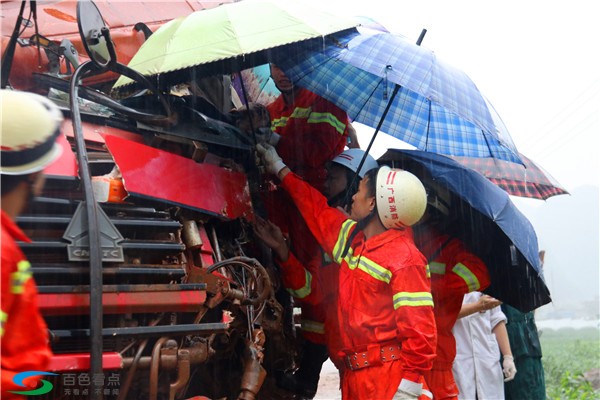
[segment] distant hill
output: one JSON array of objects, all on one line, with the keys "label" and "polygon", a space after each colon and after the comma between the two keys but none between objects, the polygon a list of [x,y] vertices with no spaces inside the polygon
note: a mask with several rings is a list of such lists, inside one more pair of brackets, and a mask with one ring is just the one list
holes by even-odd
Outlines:
[{"label": "distant hill", "polygon": [[572,190],[570,195],[555,196],[546,201],[512,198],[517,207],[528,217],[536,230],[540,249],[546,250],[544,270],[544,275],[553,299],[553,303],[540,308],[536,317],[541,318],[582,316],[598,318],[600,311],[599,297],[600,293],[599,228],[599,187],[590,185],[578,187]]}]

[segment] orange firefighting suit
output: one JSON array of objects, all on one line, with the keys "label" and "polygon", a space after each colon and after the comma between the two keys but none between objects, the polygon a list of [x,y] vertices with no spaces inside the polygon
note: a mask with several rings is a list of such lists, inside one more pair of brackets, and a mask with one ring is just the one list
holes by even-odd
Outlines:
[{"label": "orange firefighting suit", "polygon": [[348,118],[346,113],[332,103],[314,93],[302,88],[297,88],[293,104],[287,104],[281,95],[275,101],[267,106],[272,122],[271,127],[274,132],[281,136],[276,146],[277,152],[288,167],[306,180],[314,187],[321,191],[327,175],[326,164],[343,151],[348,139]]},{"label": "orange firefighting suit", "polygon": [[33,377],[25,381],[26,387],[16,385],[13,381],[14,374],[29,371],[44,371],[52,355],[48,342],[48,334],[46,324],[38,310],[37,291],[35,283],[31,276],[30,265],[15,241],[30,241],[27,237],[17,226],[3,210],[1,216],[1,273],[2,277],[1,286],[0,316],[1,326],[1,379],[2,399],[22,399],[26,397],[12,394],[6,391],[26,391],[37,387],[38,377]]},{"label": "orange firefighting suit", "polygon": [[[293,173],[288,173],[281,184],[290,194],[315,237],[327,253],[340,265],[339,280],[338,316],[341,339],[345,354],[346,366],[342,375],[342,395],[344,399],[392,399],[398,390],[410,382],[424,383],[423,374],[430,369],[435,356],[436,334],[432,300],[425,258],[414,245],[411,229],[397,230],[388,230],[367,240],[362,232],[356,235],[346,256],[342,258],[342,250],[357,224],[338,209],[329,207],[325,197]],[[398,357],[383,359],[381,354],[389,348],[399,348]],[[359,352],[360,369],[354,367],[352,356]]]},{"label": "orange firefighting suit", "polygon": [[[315,325],[306,328],[318,328],[324,337],[322,340],[314,337],[307,337],[317,343],[325,343],[330,357],[339,370],[343,367],[343,360],[337,354],[342,348],[340,341],[339,327],[337,318],[338,278],[339,265],[325,260],[317,265],[304,266],[291,252],[287,261],[281,262],[283,281],[286,288],[301,304],[308,304],[319,307],[309,308],[314,314],[311,319],[315,321]],[[326,254],[323,258],[329,258]],[[305,328],[304,332],[310,330]]]},{"label": "orange firefighting suit", "polygon": [[433,368],[425,374],[425,379],[435,399],[457,399],[459,391],[452,373],[452,367],[456,352],[456,344],[452,329],[456,321],[462,305],[464,295],[470,292],[483,290],[490,284],[490,280],[487,268],[482,260],[467,250],[463,242],[456,238],[450,239],[449,235],[439,233],[432,229],[425,229],[417,234],[415,238],[416,244],[429,261],[431,276],[431,284],[434,303],[434,312],[437,329],[438,338],[436,351],[437,355],[433,362]]},{"label": "orange firefighting suit", "polygon": [[[274,132],[280,135],[276,148],[285,163],[317,189],[322,190],[327,175],[326,164],[343,151],[348,139],[348,117],[346,113],[329,101],[306,89],[297,87],[293,104],[286,103],[283,94],[267,106],[272,122],[271,127]],[[286,193],[281,190],[264,197],[265,205],[269,211],[269,219],[290,236],[292,250],[304,265],[318,265],[321,257],[321,249]],[[317,344],[326,344],[323,334],[324,312],[320,306],[299,302],[302,310],[301,323],[302,334],[305,338]]]}]

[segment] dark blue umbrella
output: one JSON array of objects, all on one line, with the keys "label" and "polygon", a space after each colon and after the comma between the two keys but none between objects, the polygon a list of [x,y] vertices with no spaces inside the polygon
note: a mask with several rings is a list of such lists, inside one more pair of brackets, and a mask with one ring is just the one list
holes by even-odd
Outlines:
[{"label": "dark blue umbrella", "polygon": [[378,161],[411,171],[423,179],[431,179],[439,184],[448,188],[455,196],[452,207],[457,216],[461,237],[486,264],[491,276],[491,285],[485,292],[525,312],[530,311],[550,302],[550,294],[542,275],[541,263],[538,254],[538,243],[535,231],[528,219],[515,207],[507,193],[477,172],[468,168],[448,157],[434,153],[412,150],[389,149]]}]

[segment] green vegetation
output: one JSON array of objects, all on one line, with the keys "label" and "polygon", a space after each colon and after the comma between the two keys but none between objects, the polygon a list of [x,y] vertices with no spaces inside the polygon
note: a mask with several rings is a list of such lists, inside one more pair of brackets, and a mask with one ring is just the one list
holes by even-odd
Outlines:
[{"label": "green vegetation", "polygon": [[593,386],[582,376],[585,372],[600,368],[600,331],[594,328],[582,329],[563,328],[559,330],[544,329],[540,338],[543,355],[543,362],[546,384],[546,391],[548,399],[572,399],[583,400],[600,399],[600,390],[594,391]]}]

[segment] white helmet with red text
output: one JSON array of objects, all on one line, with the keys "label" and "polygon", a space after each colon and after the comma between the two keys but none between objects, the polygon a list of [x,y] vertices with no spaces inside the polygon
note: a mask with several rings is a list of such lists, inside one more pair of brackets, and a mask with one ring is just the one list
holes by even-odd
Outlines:
[{"label": "white helmet with red text", "polygon": [[60,133],[60,128],[63,118],[60,109],[48,99],[36,94],[25,92],[3,89],[0,93],[1,118],[0,139],[1,148],[0,167],[0,175],[28,175],[42,170],[52,162],[61,154],[62,148],[56,141]]},{"label": "white helmet with red text", "polygon": [[[331,162],[336,163],[345,167],[356,173],[360,163],[365,154],[364,150],[356,148],[351,148],[344,151],[335,157]],[[376,160],[368,153],[358,175],[362,179],[368,170],[377,168],[378,164]]]},{"label": "white helmet with red text", "polygon": [[427,195],[424,187],[421,181],[413,174],[407,171],[399,169],[392,169],[387,166],[382,166],[377,173],[376,186],[376,198],[378,214],[381,221],[387,229],[402,228],[413,225],[419,221],[424,214],[427,204]]}]

